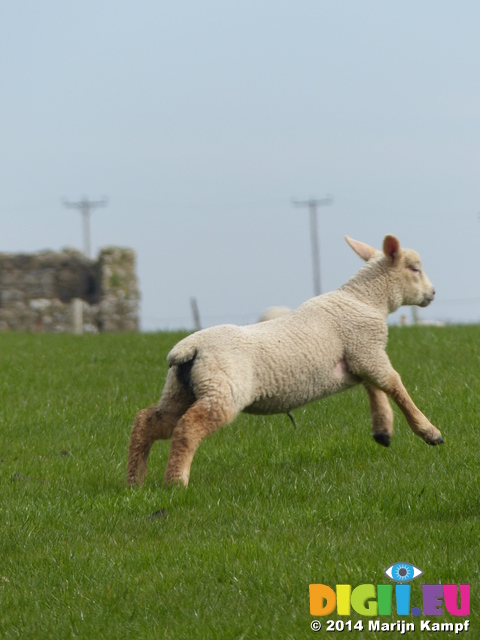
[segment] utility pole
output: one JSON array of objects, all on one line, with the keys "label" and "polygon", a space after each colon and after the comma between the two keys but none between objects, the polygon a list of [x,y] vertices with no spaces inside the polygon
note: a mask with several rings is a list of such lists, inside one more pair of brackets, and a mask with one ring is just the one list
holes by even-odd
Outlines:
[{"label": "utility pole", "polygon": [[190,301],[194,324],[195,331],[201,330],[201,325],[199,311],[197,301],[195,297],[191,297]]},{"label": "utility pole", "polygon": [[292,204],[297,207],[308,207],[310,214],[310,229],[312,252],[313,269],[314,289],[315,297],[321,294],[320,262],[317,217],[317,207],[329,205],[333,203],[333,196],[328,196],[322,199],[317,199],[311,198],[302,202],[292,198]]},{"label": "utility pole", "polygon": [[107,206],[108,202],[107,198],[97,201],[90,201],[84,197],[80,202],[70,202],[65,199],[63,201],[64,207],[80,210],[83,220],[84,244],[84,254],[87,258],[91,258],[90,251],[90,216],[95,208]]}]

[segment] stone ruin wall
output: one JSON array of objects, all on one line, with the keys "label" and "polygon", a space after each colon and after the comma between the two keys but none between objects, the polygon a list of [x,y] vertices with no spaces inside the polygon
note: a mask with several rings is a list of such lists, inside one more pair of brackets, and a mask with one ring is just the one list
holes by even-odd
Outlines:
[{"label": "stone ruin wall", "polygon": [[130,249],[112,247],[101,250],[97,260],[88,259],[78,250],[64,250],[60,252],[46,251],[33,254],[0,254],[0,331],[97,333],[102,332],[134,332],[139,330],[139,294],[135,266],[135,252]]}]

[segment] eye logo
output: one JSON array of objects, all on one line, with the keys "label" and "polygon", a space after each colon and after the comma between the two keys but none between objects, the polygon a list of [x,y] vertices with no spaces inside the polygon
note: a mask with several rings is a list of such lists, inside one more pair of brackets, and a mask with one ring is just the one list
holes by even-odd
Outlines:
[{"label": "eye logo", "polygon": [[417,567],[411,564],[407,563],[397,562],[388,567],[384,572],[390,579],[396,582],[403,583],[409,582],[423,574],[423,571]]}]

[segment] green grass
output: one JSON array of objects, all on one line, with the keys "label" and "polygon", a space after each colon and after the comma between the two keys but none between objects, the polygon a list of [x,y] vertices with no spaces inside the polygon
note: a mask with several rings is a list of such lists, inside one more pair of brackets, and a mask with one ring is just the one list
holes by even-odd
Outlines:
[{"label": "green grass", "polygon": [[[426,573],[412,584],[412,606],[420,606],[421,583],[471,583],[470,638],[480,638],[479,595],[479,487],[480,326],[461,327],[392,329],[388,351],[416,404],[441,430],[446,442],[442,447],[429,447],[412,434],[397,408],[395,435],[389,450],[379,446],[371,439],[367,397],[361,387],[295,411],[296,430],[286,416],[260,417],[241,415],[235,422],[204,441],[195,456],[188,490],[161,487],[170,443],[156,443],[150,456],[148,481],[142,489],[125,489],[126,456],[132,420],[138,409],[154,404],[160,395],[166,371],[165,355],[182,334],[74,336],[0,335],[1,442],[0,461],[0,639],[80,638],[85,639],[204,639],[349,637],[353,638],[400,637],[390,632],[313,633],[310,628],[308,584],[375,584],[388,582],[382,571],[395,561],[409,561]],[[444,633],[416,632],[408,637],[449,637]],[[368,618],[352,614],[351,619],[368,625]],[[446,614],[439,622],[457,620]]]}]

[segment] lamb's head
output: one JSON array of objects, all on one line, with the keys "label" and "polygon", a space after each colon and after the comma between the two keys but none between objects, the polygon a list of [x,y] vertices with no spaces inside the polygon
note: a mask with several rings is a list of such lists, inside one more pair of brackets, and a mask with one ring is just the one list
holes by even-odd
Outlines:
[{"label": "lamb's head", "polygon": [[399,289],[402,293],[402,305],[417,305],[421,307],[426,307],[433,301],[435,293],[434,287],[425,273],[422,267],[420,256],[416,251],[409,249],[401,249],[398,239],[390,235],[385,236],[383,248],[385,256],[395,274],[395,279],[398,280]]},{"label": "lamb's head", "polygon": [[347,242],[360,257],[367,262],[374,261],[384,266],[388,279],[389,311],[391,312],[403,305],[417,305],[425,308],[433,301],[435,293],[434,287],[423,270],[419,254],[413,250],[401,248],[399,240],[394,235],[386,235],[383,242],[383,252],[377,250],[364,243],[346,237]]}]

